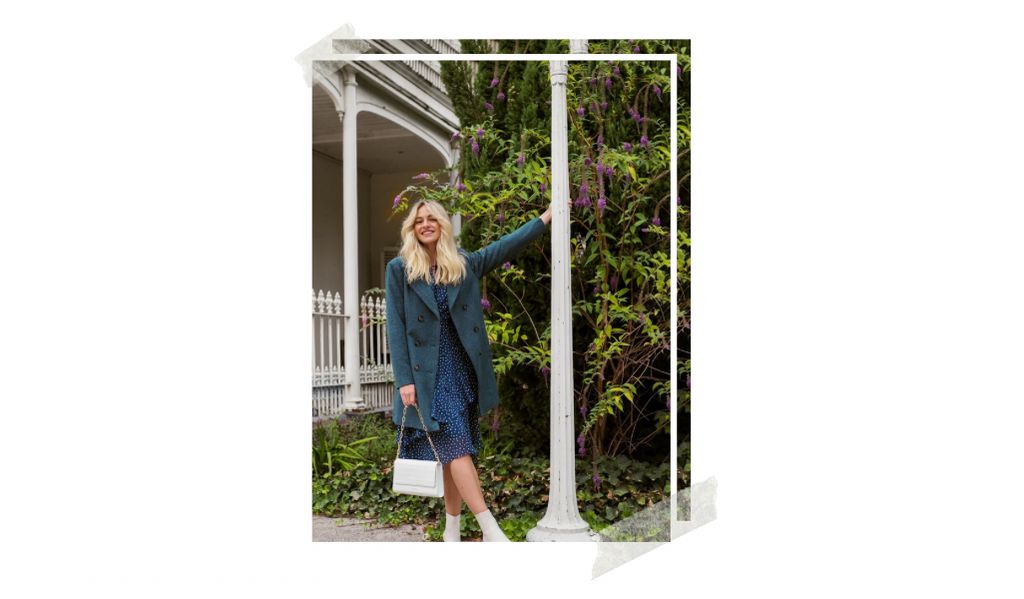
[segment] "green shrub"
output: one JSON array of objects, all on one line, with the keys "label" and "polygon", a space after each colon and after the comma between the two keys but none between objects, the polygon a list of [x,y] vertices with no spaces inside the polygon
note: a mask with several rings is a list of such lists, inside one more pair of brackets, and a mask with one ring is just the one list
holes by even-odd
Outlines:
[{"label": "green shrub", "polygon": [[339,441],[336,436],[328,434],[329,427],[318,424],[316,431],[316,441],[312,447],[312,467],[314,474],[324,474],[329,475],[338,470],[350,469],[355,465],[365,461],[365,456],[360,451],[360,447],[374,440],[376,438],[367,438],[345,444]]}]

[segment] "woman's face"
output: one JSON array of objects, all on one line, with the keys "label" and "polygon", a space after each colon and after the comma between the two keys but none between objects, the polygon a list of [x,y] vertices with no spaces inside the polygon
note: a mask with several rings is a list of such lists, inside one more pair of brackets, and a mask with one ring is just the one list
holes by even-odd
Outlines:
[{"label": "woman's face", "polygon": [[414,223],[414,229],[417,239],[423,244],[428,246],[435,245],[440,235],[440,226],[438,222],[426,205],[421,205],[418,209]]}]

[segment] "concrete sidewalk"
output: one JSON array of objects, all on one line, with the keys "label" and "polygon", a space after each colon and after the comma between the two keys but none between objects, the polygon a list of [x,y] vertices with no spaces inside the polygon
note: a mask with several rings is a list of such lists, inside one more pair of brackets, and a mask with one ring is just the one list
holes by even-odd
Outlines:
[{"label": "concrete sidewalk", "polygon": [[424,542],[423,536],[425,525],[404,524],[398,527],[383,527],[373,524],[369,528],[364,528],[364,522],[353,518],[341,518],[312,515],[312,541],[371,542],[377,541],[386,542]]}]

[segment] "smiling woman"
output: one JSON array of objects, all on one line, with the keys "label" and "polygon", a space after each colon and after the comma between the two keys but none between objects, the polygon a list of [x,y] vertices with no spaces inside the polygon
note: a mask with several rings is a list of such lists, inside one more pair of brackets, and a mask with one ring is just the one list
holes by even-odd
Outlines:
[{"label": "smiling woman", "polygon": [[[444,541],[459,542],[460,516],[463,500],[480,523],[484,541],[508,542],[484,501],[473,459],[482,447],[478,419],[498,403],[497,386],[485,323],[479,281],[486,273],[515,256],[544,232],[551,218],[552,209],[477,252],[469,253],[456,247],[447,211],[437,202],[425,200],[413,205],[402,226],[403,246],[399,256],[388,264],[386,280],[388,341],[391,348],[396,386],[394,421],[401,426],[396,437],[401,458],[439,461],[443,464],[445,506],[447,514]],[[421,427],[419,418],[404,419],[408,407],[418,411],[426,430]]]}]

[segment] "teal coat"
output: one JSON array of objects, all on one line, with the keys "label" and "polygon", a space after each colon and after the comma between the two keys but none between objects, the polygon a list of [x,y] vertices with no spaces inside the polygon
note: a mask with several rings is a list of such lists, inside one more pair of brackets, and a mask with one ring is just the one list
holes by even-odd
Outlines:
[{"label": "teal coat", "polygon": [[[421,279],[411,283],[406,278],[404,261],[399,256],[388,263],[386,271],[387,332],[396,387],[394,401],[393,419],[396,424],[401,424],[404,406],[398,388],[410,384],[415,384],[417,402],[428,430],[432,432],[439,429],[438,423],[430,417],[437,374],[440,330],[439,310],[430,284]],[[459,249],[466,262],[466,275],[459,285],[448,284],[446,289],[451,316],[460,340],[473,363],[478,382],[480,415],[484,414],[497,405],[499,397],[481,301],[480,282],[486,273],[514,257],[547,230],[545,223],[538,217],[473,254]],[[405,420],[406,427],[422,428],[414,409],[410,407]]]}]

